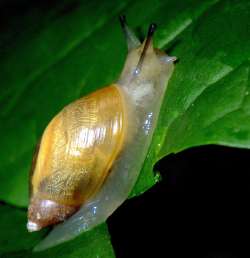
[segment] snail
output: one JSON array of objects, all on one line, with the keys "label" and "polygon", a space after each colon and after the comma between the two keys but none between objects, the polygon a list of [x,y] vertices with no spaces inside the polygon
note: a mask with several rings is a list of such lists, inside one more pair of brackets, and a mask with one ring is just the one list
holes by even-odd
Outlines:
[{"label": "snail", "polygon": [[156,27],[155,23],[150,25],[146,39],[141,43],[133,32],[127,25],[125,16],[120,16],[120,22],[127,41],[128,53],[123,70],[117,82],[79,99],[63,108],[52,120],[45,129],[33,159],[32,170],[30,178],[30,197],[27,228],[30,233],[51,225],[56,225],[46,238],[35,247],[37,251],[42,250],[73,238],[82,232],[86,231],[105,221],[126,199],[134,186],[147,153],[157,121],[161,105],[168,81],[173,71],[176,58],[166,55],[163,51],[153,48],[152,38]]}]

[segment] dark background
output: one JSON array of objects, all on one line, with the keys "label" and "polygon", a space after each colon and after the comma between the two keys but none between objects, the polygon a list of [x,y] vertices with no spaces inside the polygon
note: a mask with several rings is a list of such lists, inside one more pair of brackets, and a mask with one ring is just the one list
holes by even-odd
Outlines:
[{"label": "dark background", "polygon": [[250,257],[249,228],[250,213],[249,208],[249,170],[250,150],[213,146],[205,146],[187,150],[175,155],[170,155],[158,163],[154,168],[162,173],[162,181],[141,196],[125,202],[111,217],[108,222],[112,243],[118,258],[133,257],[145,257],[152,253],[152,257],[203,257],[209,258],[244,257]]}]

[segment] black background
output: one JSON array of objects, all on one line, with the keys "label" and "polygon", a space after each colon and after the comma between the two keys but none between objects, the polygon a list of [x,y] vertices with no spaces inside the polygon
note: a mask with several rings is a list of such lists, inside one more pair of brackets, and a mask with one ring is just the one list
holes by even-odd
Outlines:
[{"label": "black background", "polygon": [[158,163],[155,168],[162,173],[162,181],[141,196],[125,202],[111,217],[108,222],[114,248],[118,258],[133,257],[207,257],[225,258],[230,257],[250,257],[249,226],[250,215],[249,210],[249,170],[250,150],[212,146],[206,146],[187,150],[175,155],[171,155]]}]

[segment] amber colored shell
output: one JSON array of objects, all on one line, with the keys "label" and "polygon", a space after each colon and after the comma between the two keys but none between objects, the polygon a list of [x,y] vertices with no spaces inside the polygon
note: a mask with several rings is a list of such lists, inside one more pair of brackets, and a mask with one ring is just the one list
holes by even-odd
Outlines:
[{"label": "amber colored shell", "polygon": [[57,115],[53,119],[47,127],[42,137],[40,147],[31,181],[32,196],[37,196],[41,199],[46,200],[51,200],[63,205],[78,206],[80,205],[91,196],[96,193],[106,178],[113,163],[120,151],[124,142],[124,138],[126,129],[125,120],[125,112],[122,97],[118,89],[115,85],[111,85],[78,100],[67,106]]}]

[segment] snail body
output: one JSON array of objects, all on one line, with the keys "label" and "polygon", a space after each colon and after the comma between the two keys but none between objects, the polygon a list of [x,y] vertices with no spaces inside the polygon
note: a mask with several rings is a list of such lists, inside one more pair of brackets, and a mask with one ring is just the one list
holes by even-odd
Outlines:
[{"label": "snail body", "polygon": [[80,233],[88,230],[105,221],[113,212],[128,196],[137,180],[141,168],[146,156],[156,124],[167,83],[173,71],[175,58],[167,56],[164,52],[153,48],[152,37],[155,27],[154,23],[150,26],[146,40],[141,44],[132,31],[127,27],[124,17],[121,17],[122,26],[127,39],[129,52],[121,76],[117,82],[97,91],[70,104],[54,117],[45,130],[34,159],[31,180],[31,195],[28,216],[28,222],[27,227],[29,231],[36,231],[49,225],[58,224],[40,244],[34,250],[42,250],[73,238]]}]

